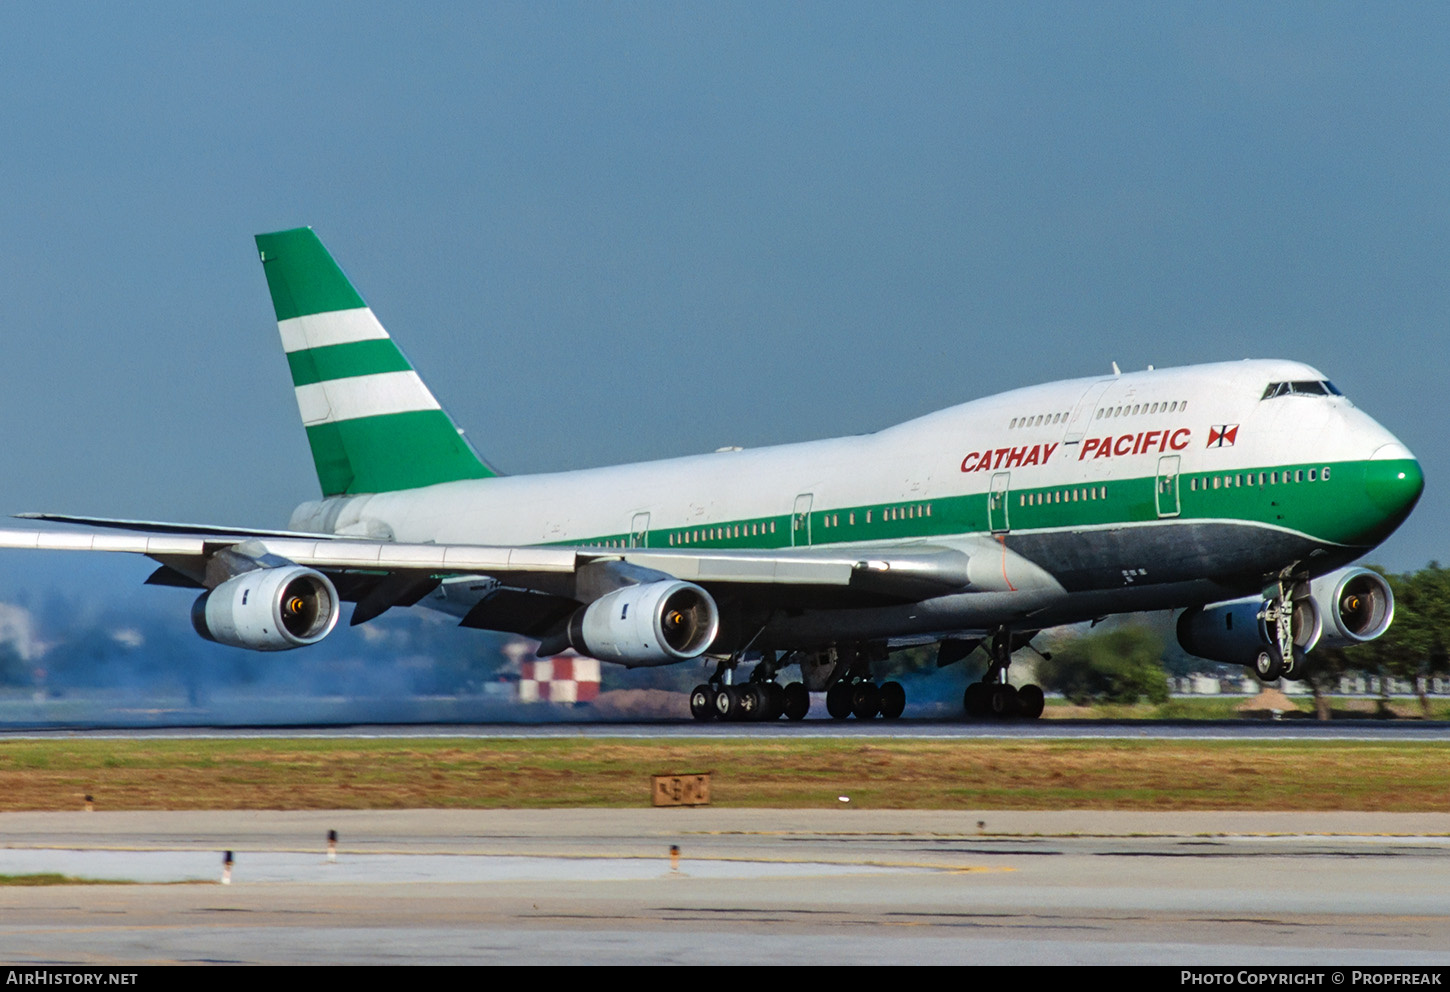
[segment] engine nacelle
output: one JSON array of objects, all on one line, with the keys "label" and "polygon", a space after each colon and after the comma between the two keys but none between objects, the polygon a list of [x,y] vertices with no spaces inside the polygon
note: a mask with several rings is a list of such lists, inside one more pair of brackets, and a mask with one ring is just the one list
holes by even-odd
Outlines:
[{"label": "engine nacelle", "polygon": [[1320,643],[1335,647],[1343,647],[1372,640],[1384,634],[1392,623],[1394,612],[1394,597],[1390,586],[1383,576],[1369,569],[1356,567],[1344,569],[1316,579],[1311,584],[1311,595],[1321,615],[1323,635]]},{"label": "engine nacelle", "polygon": [[719,613],[713,599],[702,588],[683,581],[673,580],[629,585],[606,594],[575,613],[568,623],[569,644],[583,654],[633,667],[669,664],[696,657],[706,650],[719,632]]},{"label": "engine nacelle", "polygon": [[198,597],[192,608],[192,624],[201,637],[226,645],[261,651],[287,650],[316,643],[332,631],[340,615],[340,602],[334,586],[325,575],[309,568],[294,566],[256,568],[235,576]]},{"label": "engine nacelle", "polygon": [[[1313,580],[1306,587],[1301,585],[1293,602],[1292,626],[1294,643],[1305,654],[1321,643],[1338,647],[1371,640],[1386,632],[1393,617],[1393,593],[1383,577],[1368,569],[1352,566]],[[1270,633],[1262,617],[1265,603],[1259,596],[1188,610],[1179,618],[1177,629],[1179,644],[1191,654],[1211,660],[1253,667],[1257,657],[1271,642]]]}]

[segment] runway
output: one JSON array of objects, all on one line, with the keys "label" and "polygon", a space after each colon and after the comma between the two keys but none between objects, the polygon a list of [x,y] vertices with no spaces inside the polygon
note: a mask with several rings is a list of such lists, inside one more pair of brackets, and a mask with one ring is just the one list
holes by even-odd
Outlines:
[{"label": "runway", "polygon": [[[0,813],[0,873],[51,871],[136,880],[139,884],[0,889],[0,957],[11,963],[691,964],[969,964],[1450,965],[1450,814],[998,812],[914,812],[844,808],[818,811],[687,809],[501,811]],[[219,884],[225,850],[235,852],[231,885]],[[336,863],[323,857],[327,831],[340,835]]]},{"label": "runway", "polygon": [[637,739],[797,739],[801,738],[962,739],[1119,739],[1264,741],[1287,740],[1450,741],[1450,722],[1413,720],[1222,720],[1142,721],[1106,720],[971,721],[914,719],[858,721],[810,718],[798,723],[701,723],[693,721],[592,721],[537,723],[379,724],[259,726],[131,727],[86,726],[0,729],[0,739],[65,739],[70,737],[132,739],[207,738],[455,738],[540,739],[614,738]]}]

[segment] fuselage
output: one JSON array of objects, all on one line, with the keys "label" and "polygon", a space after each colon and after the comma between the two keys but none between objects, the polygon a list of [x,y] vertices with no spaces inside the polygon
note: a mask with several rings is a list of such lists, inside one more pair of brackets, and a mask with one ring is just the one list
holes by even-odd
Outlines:
[{"label": "fuselage", "polygon": [[[1424,485],[1420,466],[1403,444],[1303,363],[1253,360],[1071,380],[1019,389],[958,405],[867,435],[561,473],[460,481],[377,495],[336,497],[299,506],[293,528],[411,542],[721,549],[972,543],[992,539],[1043,569],[1054,581],[1021,600],[1022,621],[1044,627],[1115,612],[1199,605],[1259,590],[1265,578],[1290,567],[1317,575],[1348,563],[1383,541],[1410,513]],[[906,606],[800,611],[774,619],[768,635],[784,643],[977,629],[985,616],[1000,616],[1002,597],[964,593]],[[456,612],[466,606],[456,601],[430,603]]]}]

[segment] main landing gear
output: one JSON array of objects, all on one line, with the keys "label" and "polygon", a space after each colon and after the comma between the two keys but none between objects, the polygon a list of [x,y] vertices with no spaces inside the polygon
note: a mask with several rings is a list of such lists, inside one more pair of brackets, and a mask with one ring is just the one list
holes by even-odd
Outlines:
[{"label": "main landing gear", "polygon": [[695,687],[690,696],[691,716],[698,721],[775,721],[783,716],[794,721],[804,719],[810,707],[809,693],[804,684],[796,681],[782,686],[775,678],[778,666],[774,652],[769,652],[753,670],[748,681],[740,685],[731,684],[738,658],[721,661],[708,682]]},{"label": "main landing gear", "polygon": [[1005,718],[1016,717],[1035,719],[1041,716],[1045,705],[1044,691],[1033,683],[1016,688],[1007,682],[1007,672],[1013,647],[1013,638],[1010,631],[1003,627],[993,636],[990,648],[991,662],[981,681],[969,684],[964,694],[964,707],[968,716]]},{"label": "main landing gear", "polygon": [[870,664],[874,654],[880,661],[886,657],[884,645],[876,646],[875,650],[869,645],[850,645],[837,648],[839,662],[833,675],[839,676],[827,686],[826,698],[827,710],[832,718],[842,720],[854,715],[858,720],[872,719],[878,715],[887,720],[893,720],[902,716],[906,701],[905,689],[898,682],[890,681],[879,684],[871,677]]},{"label": "main landing gear", "polygon": [[[698,721],[773,721],[783,717],[797,722],[807,716],[811,704],[810,691],[826,690],[827,711],[833,718],[843,720],[853,716],[862,721],[879,716],[890,721],[903,715],[907,695],[899,682],[876,683],[870,675],[871,650],[853,644],[813,654],[786,655],[784,661],[768,651],[743,684],[733,684],[733,677],[739,658],[721,661],[708,681],[695,687],[690,696],[691,716]],[[778,669],[798,659],[804,680],[781,685],[776,679]],[[885,658],[884,644],[877,653]]]}]

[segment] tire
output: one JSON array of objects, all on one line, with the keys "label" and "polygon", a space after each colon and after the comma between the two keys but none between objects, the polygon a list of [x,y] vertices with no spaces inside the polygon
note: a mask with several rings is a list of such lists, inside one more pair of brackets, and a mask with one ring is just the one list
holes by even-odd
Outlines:
[{"label": "tire", "polygon": [[1281,678],[1296,681],[1301,680],[1304,676],[1308,666],[1308,662],[1304,651],[1296,645],[1292,650],[1290,657],[1284,659],[1283,668]]},{"label": "tire", "polygon": [[968,685],[964,693],[963,702],[965,711],[969,717],[978,718],[988,715],[989,709],[987,697],[991,687],[982,682],[973,682]]},{"label": "tire", "polygon": [[1254,665],[1254,672],[1261,683],[1272,683],[1278,681],[1284,674],[1284,664],[1276,646],[1269,646],[1260,651]]},{"label": "tire", "polygon": [[776,721],[783,715],[785,708],[785,689],[778,683],[774,681],[762,684],[766,690],[768,704],[763,719],[767,721]]},{"label": "tire", "polygon": [[1009,684],[1002,683],[991,687],[988,699],[990,710],[993,716],[1000,718],[1010,718],[1019,714],[1017,689]]},{"label": "tire", "polygon": [[787,685],[783,691],[784,704],[783,709],[785,717],[793,721],[799,721],[805,718],[809,711],[811,702],[809,693],[801,682],[794,682]]},{"label": "tire", "polygon": [[738,690],[732,686],[725,686],[718,690],[715,697],[715,710],[717,718],[723,721],[732,721],[740,719],[741,708]]},{"label": "tire", "polygon": [[841,680],[829,687],[826,696],[827,710],[831,717],[838,720],[845,720],[851,714],[851,685]]},{"label": "tire", "polygon": [[749,721],[762,719],[767,706],[766,692],[759,683],[751,683],[739,687],[735,690],[738,694],[740,707],[739,720]]},{"label": "tire", "polygon": [[715,689],[707,684],[700,684],[690,693],[690,709],[692,717],[698,721],[707,721],[715,719],[716,715],[715,706]]},{"label": "tire", "polygon": [[903,713],[906,702],[906,695],[903,687],[898,682],[890,681],[881,686],[879,698],[879,710],[883,719],[892,720],[899,718]]},{"label": "tire", "polygon": [[879,691],[875,684],[866,680],[855,684],[851,690],[851,712],[860,720],[869,720],[875,717],[879,708]]},{"label": "tire", "polygon": [[1018,691],[1017,696],[1019,715],[1026,719],[1036,719],[1040,717],[1045,707],[1045,700],[1043,690],[1035,684],[1023,685]]}]

